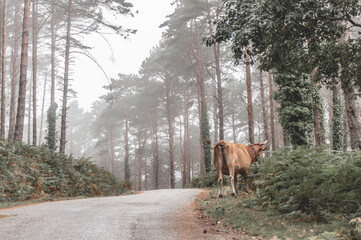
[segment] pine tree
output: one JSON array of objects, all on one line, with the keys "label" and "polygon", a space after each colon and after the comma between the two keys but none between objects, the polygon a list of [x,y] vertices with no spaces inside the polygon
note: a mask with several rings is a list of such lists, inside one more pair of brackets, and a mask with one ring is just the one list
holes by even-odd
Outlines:
[{"label": "pine tree", "polygon": [[25,112],[26,87],[27,79],[27,69],[29,36],[29,24],[30,8],[31,0],[24,0],[24,9],[23,24],[22,43],[21,58],[20,73],[19,88],[18,103],[16,121],[14,137],[14,141],[22,141],[23,135],[24,122]]}]

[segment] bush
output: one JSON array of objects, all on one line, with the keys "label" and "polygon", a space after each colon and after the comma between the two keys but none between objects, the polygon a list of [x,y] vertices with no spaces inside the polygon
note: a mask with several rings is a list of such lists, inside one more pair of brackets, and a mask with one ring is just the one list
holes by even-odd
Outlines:
[{"label": "bush", "polygon": [[[199,177],[193,178],[191,182],[191,186],[195,188],[209,188],[213,187],[218,186],[218,178],[216,170],[213,167],[209,173],[208,173],[203,177]],[[223,175],[223,185],[226,185],[227,183],[228,176]]]},{"label": "bush", "polygon": [[127,191],[127,184],[123,182],[119,182],[113,175],[95,165],[87,159],[78,159],[57,153],[45,147],[37,147],[16,143],[8,144],[0,141],[0,202],[7,202],[22,201],[35,199],[44,200],[48,200],[61,197],[92,196],[118,195]]},{"label": "bush", "polygon": [[306,149],[298,149],[293,151],[285,149],[273,154],[272,157],[260,160],[261,165],[252,165],[252,173],[250,177],[257,188],[258,200],[263,206],[267,206],[277,210],[285,215],[301,217],[305,220],[331,221],[337,217],[342,216],[350,219],[361,216],[361,153],[357,152],[342,152],[333,154],[328,152],[317,152],[306,147]]},{"label": "bush", "polygon": [[217,174],[215,170],[216,169],[213,169],[203,177],[199,177],[193,178],[191,182],[191,186],[195,188],[209,188],[214,186],[217,184],[218,178]]}]

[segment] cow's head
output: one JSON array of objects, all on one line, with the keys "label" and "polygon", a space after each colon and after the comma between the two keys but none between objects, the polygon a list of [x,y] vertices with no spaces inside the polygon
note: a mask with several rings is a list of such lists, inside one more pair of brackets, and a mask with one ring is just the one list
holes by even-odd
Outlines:
[{"label": "cow's head", "polygon": [[255,150],[257,154],[257,156],[255,160],[255,162],[258,158],[262,158],[263,156],[263,150],[264,152],[267,148],[266,143],[267,145],[267,141],[263,143],[259,143],[251,144]]}]

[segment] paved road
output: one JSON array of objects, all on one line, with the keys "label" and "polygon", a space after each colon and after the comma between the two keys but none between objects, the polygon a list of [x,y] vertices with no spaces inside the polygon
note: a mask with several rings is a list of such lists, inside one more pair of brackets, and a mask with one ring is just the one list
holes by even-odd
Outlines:
[{"label": "paved road", "polygon": [[184,234],[184,230],[180,219],[183,211],[188,208],[190,204],[201,190],[195,189],[177,189],[173,190],[167,190],[147,191],[143,193],[134,195],[116,197],[96,198],[55,202],[51,202],[5,210],[0,210],[0,239],[13,240],[13,239],[30,240],[46,239],[53,240],[60,239],[64,240],[83,239],[113,239],[129,240],[156,239],[185,239]]}]

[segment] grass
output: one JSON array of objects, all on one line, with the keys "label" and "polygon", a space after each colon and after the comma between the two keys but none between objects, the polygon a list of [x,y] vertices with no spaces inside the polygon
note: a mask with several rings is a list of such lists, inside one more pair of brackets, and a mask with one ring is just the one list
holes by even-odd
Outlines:
[{"label": "grass", "polygon": [[345,229],[349,229],[348,222],[344,219],[341,218],[329,223],[309,222],[302,221],[289,215],[283,216],[276,212],[271,211],[267,209],[253,205],[251,200],[254,198],[254,193],[249,195],[243,192],[237,197],[231,197],[230,190],[225,190],[228,194],[223,198],[218,198],[218,193],[214,188],[210,193],[209,199],[199,200],[199,204],[202,211],[206,213],[210,217],[216,221],[222,221],[225,226],[242,231],[253,236],[257,236],[262,239],[303,239],[352,239],[346,237]]}]

